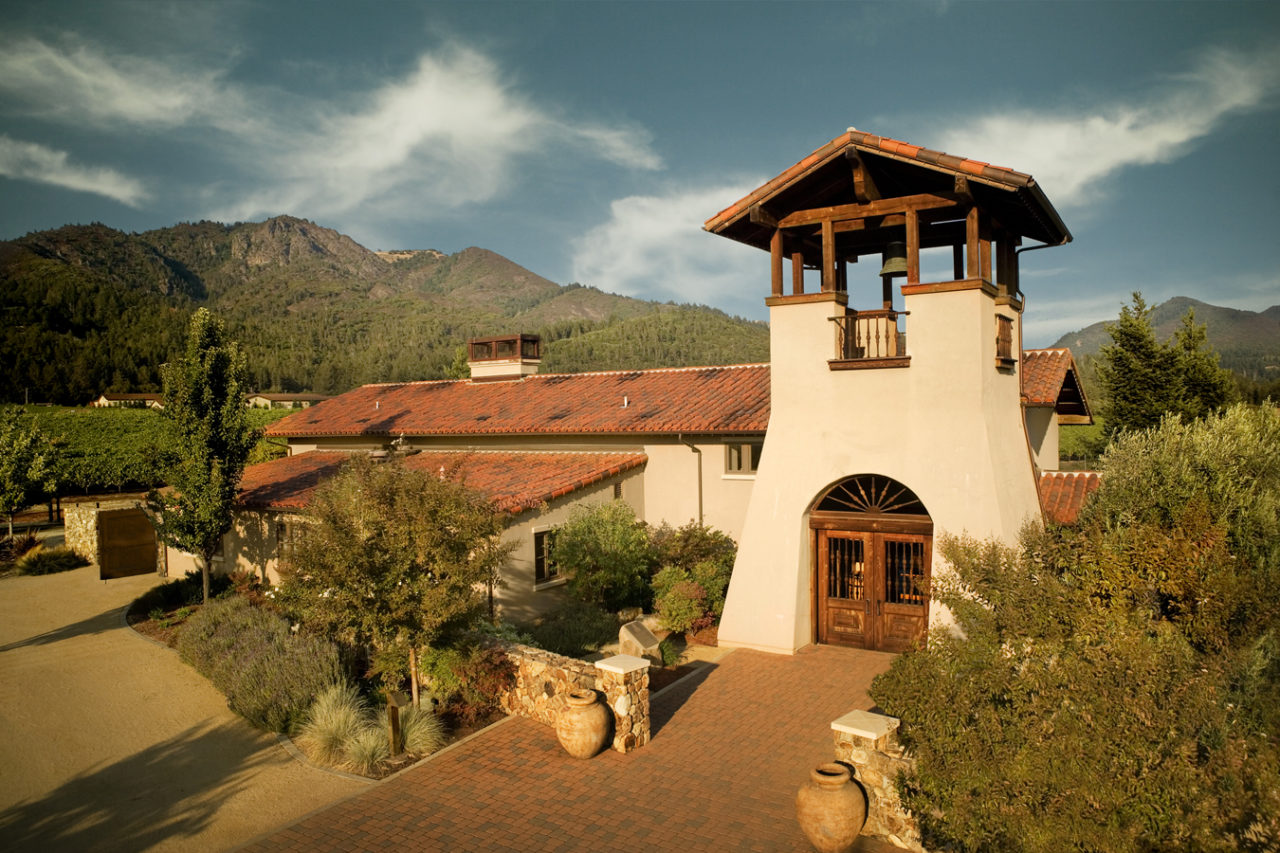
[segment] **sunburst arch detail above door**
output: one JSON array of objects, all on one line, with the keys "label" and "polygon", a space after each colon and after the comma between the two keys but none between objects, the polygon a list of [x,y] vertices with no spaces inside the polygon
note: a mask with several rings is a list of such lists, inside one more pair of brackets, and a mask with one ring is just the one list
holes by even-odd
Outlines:
[{"label": "sunburst arch detail above door", "polygon": [[881,515],[908,515],[928,517],[928,513],[922,502],[911,489],[894,479],[876,474],[861,474],[845,478],[832,486],[818,499],[813,509],[820,512],[858,513]]}]

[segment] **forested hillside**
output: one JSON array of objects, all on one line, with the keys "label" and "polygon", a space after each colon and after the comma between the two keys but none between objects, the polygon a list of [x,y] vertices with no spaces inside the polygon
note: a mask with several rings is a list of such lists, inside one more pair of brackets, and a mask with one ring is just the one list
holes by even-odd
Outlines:
[{"label": "forested hillside", "polygon": [[473,247],[451,255],[432,250],[376,253],[331,229],[288,216],[259,223],[193,223],[131,235],[101,225],[69,226],[0,243],[0,349],[6,369],[0,372],[0,400],[80,404],[105,391],[159,391],[161,365],[178,351],[190,312],[203,305],[217,313],[246,351],[257,390],[339,392],[365,382],[441,378],[468,337],[517,331],[543,335],[546,370],[568,371],[764,361],[768,358],[768,327],[703,307],[666,305],[613,295],[578,285],[559,286],[490,251]]},{"label": "forested hillside", "polygon": [[[1220,355],[1222,366],[1251,379],[1263,381],[1280,377],[1280,304],[1259,312],[1216,306],[1186,297],[1175,297],[1153,308],[1151,312],[1151,322],[1159,341],[1171,338],[1189,309],[1194,310],[1196,323],[1205,325],[1208,343]],[[1054,347],[1069,347],[1078,360],[1096,357],[1103,345],[1111,341],[1106,329],[1107,322],[1098,322],[1078,331],[1065,334],[1055,343]]]}]

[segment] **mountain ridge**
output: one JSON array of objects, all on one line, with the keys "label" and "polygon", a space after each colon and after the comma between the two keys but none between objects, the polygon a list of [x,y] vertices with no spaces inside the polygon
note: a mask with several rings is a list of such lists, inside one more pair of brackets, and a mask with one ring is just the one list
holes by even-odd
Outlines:
[{"label": "mountain ridge", "polygon": [[[98,223],[66,226],[0,242],[0,310],[7,321],[0,333],[0,350],[14,369],[0,373],[0,399],[82,403],[104,391],[152,391],[160,389],[159,366],[179,352],[189,313],[204,305],[222,318],[248,355],[252,384],[260,390],[337,392],[364,382],[438,378],[448,374],[458,347],[475,336],[523,331],[544,336],[544,360],[562,371],[729,363],[768,360],[768,327],[701,306],[649,302],[575,284],[559,285],[492,251],[474,245],[451,255],[432,249],[377,253],[335,230],[298,217],[280,216],[256,223],[194,222],[129,234]],[[589,346],[567,343],[590,333]]]},{"label": "mountain ridge", "polygon": [[[1169,299],[1151,309],[1150,319],[1157,338],[1163,342],[1172,337],[1189,309],[1194,311],[1195,323],[1205,325],[1207,342],[1219,355],[1221,365],[1252,379],[1274,378],[1275,372],[1280,369],[1280,305],[1272,306],[1260,312],[1216,306],[1190,297],[1178,296]],[[1098,357],[1102,346],[1111,341],[1106,329],[1115,320],[1094,323],[1082,329],[1064,334],[1053,344],[1053,348],[1068,347],[1078,360],[1087,361]]]}]

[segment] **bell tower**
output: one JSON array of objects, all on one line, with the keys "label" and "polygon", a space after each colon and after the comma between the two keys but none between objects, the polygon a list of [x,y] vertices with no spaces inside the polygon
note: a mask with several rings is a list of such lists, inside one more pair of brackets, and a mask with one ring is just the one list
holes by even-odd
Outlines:
[{"label": "bell tower", "polygon": [[[771,272],[771,418],[719,634],[721,643],[789,653],[814,641],[893,650],[908,647],[933,620],[950,618],[928,600],[928,579],[946,566],[933,565],[932,539],[941,533],[1013,540],[1024,522],[1041,517],[1035,469],[1024,426],[1020,392],[1022,293],[1017,269],[1024,240],[1047,246],[1068,243],[1072,235],[1030,175],[850,129],[706,222],[706,230],[768,251]],[[854,495],[868,489],[885,491],[849,500],[848,512],[830,500],[838,485]],[[891,496],[910,493],[913,510],[905,514]]]}]

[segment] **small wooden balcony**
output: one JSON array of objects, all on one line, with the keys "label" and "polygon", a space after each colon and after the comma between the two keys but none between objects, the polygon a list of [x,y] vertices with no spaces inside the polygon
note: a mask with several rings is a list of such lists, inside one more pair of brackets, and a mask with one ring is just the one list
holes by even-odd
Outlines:
[{"label": "small wooden balcony", "polygon": [[907,316],[908,312],[889,309],[850,311],[844,315],[831,318],[835,329],[835,357],[828,362],[830,369],[834,370],[903,367],[909,366],[910,359],[906,351],[906,331],[899,326],[899,318]]}]

